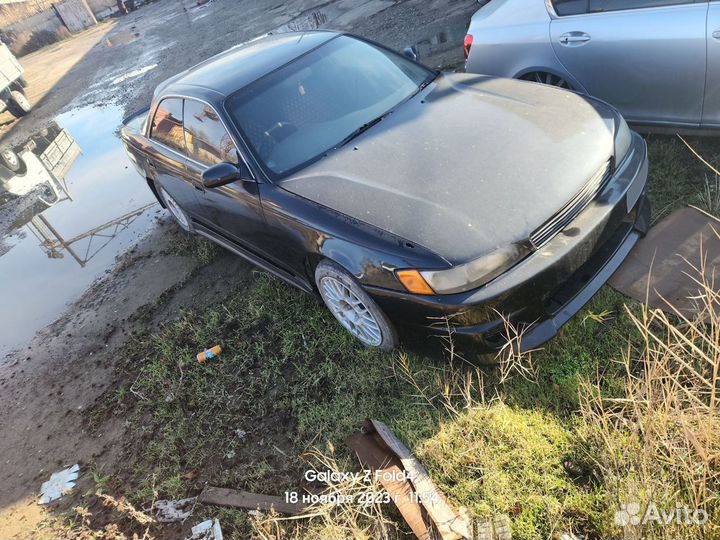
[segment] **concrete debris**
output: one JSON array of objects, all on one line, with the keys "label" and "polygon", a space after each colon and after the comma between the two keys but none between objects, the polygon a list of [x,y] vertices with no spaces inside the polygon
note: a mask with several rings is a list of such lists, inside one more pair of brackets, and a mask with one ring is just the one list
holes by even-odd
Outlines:
[{"label": "concrete debris", "polygon": [[223,540],[223,536],[219,520],[215,519],[210,519],[196,525],[191,529],[192,535],[186,540]]},{"label": "concrete debris", "polygon": [[73,466],[52,474],[49,480],[43,483],[41,487],[40,494],[39,504],[46,504],[58,499],[75,487],[75,481],[78,477],[80,468],[78,464],[73,465]]},{"label": "concrete debris", "polygon": [[183,521],[192,515],[197,498],[193,497],[179,500],[158,500],[153,505],[153,509],[157,516],[157,521],[165,523]]}]

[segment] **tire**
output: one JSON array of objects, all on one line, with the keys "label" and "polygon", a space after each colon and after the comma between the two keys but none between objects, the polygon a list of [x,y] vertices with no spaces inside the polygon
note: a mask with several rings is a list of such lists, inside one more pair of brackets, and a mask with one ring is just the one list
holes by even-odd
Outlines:
[{"label": "tire", "polygon": [[16,173],[20,171],[23,164],[21,159],[15,151],[10,148],[6,148],[1,150],[0,151],[0,164],[2,165],[10,171]]},{"label": "tire", "polygon": [[156,184],[156,190],[162,200],[163,203],[178,225],[185,231],[193,234],[194,230],[191,219],[188,215],[164,188]]},{"label": "tire", "polygon": [[11,97],[7,104],[7,109],[11,114],[17,118],[24,116],[30,112],[32,108],[32,106],[24,94],[18,90],[14,90],[10,91]]},{"label": "tire", "polygon": [[336,263],[326,260],[319,263],[315,271],[315,282],[321,297],[326,306],[340,324],[358,340],[366,346],[389,350],[395,348],[398,343],[397,333],[392,323],[387,316],[367,293],[353,276]]}]

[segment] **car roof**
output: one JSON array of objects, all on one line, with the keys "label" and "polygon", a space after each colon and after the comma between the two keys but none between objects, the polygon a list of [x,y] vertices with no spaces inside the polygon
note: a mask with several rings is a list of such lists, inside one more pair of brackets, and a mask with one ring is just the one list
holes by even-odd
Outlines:
[{"label": "car roof", "polygon": [[312,31],[270,34],[237,46],[208,59],[169,79],[159,85],[155,93],[156,97],[175,93],[184,94],[191,87],[198,87],[201,93],[205,90],[210,90],[216,95],[227,96],[339,35],[335,32],[316,30]]}]

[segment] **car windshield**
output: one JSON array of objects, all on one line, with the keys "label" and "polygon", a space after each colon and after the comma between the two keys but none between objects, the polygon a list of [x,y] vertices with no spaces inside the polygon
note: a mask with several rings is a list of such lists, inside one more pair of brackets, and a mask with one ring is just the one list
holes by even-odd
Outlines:
[{"label": "car windshield", "polygon": [[273,179],[280,179],[305,166],[360,132],[400,103],[416,93],[425,84],[434,78],[435,73],[397,54],[348,36],[339,36],[237,92],[227,100],[226,108],[253,151]]}]

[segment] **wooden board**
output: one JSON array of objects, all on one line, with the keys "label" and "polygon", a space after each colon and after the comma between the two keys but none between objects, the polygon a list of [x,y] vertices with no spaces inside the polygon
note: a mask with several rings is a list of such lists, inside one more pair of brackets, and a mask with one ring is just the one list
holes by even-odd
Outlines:
[{"label": "wooden board", "polygon": [[418,499],[429,514],[437,528],[440,535],[444,540],[458,540],[464,538],[468,539],[472,537],[470,524],[450,505],[442,493],[433,482],[423,465],[397,437],[381,422],[372,419],[373,427],[389,448],[400,460],[404,469],[408,473],[417,495]]},{"label": "wooden board", "polygon": [[279,513],[293,515],[302,513],[306,507],[300,504],[286,503],[283,497],[265,495],[231,489],[226,488],[206,487],[198,498],[198,502],[226,506],[249,509],[254,509],[269,512],[273,510]]},{"label": "wooden board", "polygon": [[409,481],[405,480],[401,462],[387,447],[377,433],[358,433],[353,435],[346,440],[347,446],[355,452],[362,465],[378,474],[380,482],[388,493],[415,535],[420,540],[433,540],[435,536],[431,521],[422,507],[414,496],[413,489]]}]

